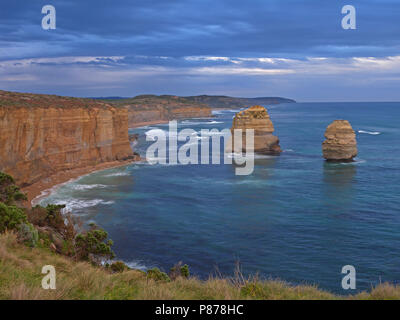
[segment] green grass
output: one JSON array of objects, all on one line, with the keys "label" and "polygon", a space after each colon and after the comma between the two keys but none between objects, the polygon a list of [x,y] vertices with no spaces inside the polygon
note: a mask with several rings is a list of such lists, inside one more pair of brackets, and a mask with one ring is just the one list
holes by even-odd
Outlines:
[{"label": "green grass", "polygon": [[[212,278],[202,281],[192,277],[186,279],[182,277],[170,282],[156,281],[148,278],[144,272],[135,270],[130,270],[119,273],[112,273],[103,268],[93,266],[85,262],[78,262],[52,252],[45,247],[29,248],[17,242],[16,236],[12,233],[0,234],[0,299],[134,299],[221,299],[225,300],[234,299],[357,299],[400,299],[400,287],[384,284],[372,289],[370,293],[364,292],[354,296],[338,296],[319,289],[314,286],[292,286],[280,281],[261,281],[256,278],[245,279],[239,274],[232,279]],[[57,290],[45,290],[41,288],[42,275],[41,270],[43,266],[49,264],[55,267],[57,275]]]}]

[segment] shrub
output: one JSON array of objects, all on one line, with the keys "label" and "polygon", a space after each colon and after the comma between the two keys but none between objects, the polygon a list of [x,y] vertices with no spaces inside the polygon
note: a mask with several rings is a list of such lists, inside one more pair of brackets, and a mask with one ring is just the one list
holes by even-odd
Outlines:
[{"label": "shrub", "polygon": [[28,223],[24,223],[20,225],[19,224],[17,235],[19,240],[28,246],[32,247],[36,247],[38,243],[39,239],[39,235],[37,230],[36,230],[32,224]]},{"label": "shrub", "polygon": [[188,278],[190,275],[189,267],[186,263],[185,265],[181,267],[180,272],[182,277]]},{"label": "shrub", "polygon": [[14,184],[15,182],[12,176],[9,175],[0,171],[0,185],[5,185]]},{"label": "shrub", "polygon": [[23,223],[27,223],[27,218],[25,213],[22,209],[18,208],[15,206],[8,206],[5,204],[0,202],[0,233],[4,232],[5,230],[9,230],[16,229],[19,225]]},{"label": "shrub", "polygon": [[69,213],[62,214],[62,209],[65,208],[65,205],[56,205],[50,204],[45,207],[42,207],[38,205],[31,209],[28,213],[28,220],[33,224],[39,227],[49,227],[61,235],[65,240],[69,241],[73,241],[75,238],[77,233],[75,228],[75,224],[78,223],[77,219],[72,217],[73,216]]},{"label": "shrub", "polygon": [[90,230],[84,232],[76,237],[75,242],[76,250],[78,259],[88,260],[94,263],[99,265],[102,261],[114,259],[115,255],[111,248],[113,244],[112,240],[107,240],[108,236],[108,233],[94,224],[90,224]]},{"label": "shrub", "polygon": [[186,264],[182,266],[182,262],[180,262],[178,263],[170,269],[169,276],[173,281],[179,277],[181,277],[188,278],[190,274],[189,268],[190,267]]},{"label": "shrub", "polygon": [[45,208],[40,206],[41,205],[37,205],[30,210],[28,211],[27,215],[29,222],[30,222],[35,225],[41,227],[47,226],[47,219],[46,221],[47,216],[47,212]]},{"label": "shrub", "polygon": [[65,205],[62,205],[48,204],[45,209],[47,214],[46,219],[50,222],[51,222],[56,226],[60,224],[63,224],[63,220],[61,212],[61,210],[65,208]]},{"label": "shrub", "polygon": [[162,272],[159,268],[155,267],[156,268],[150,269],[147,272],[147,277],[148,279],[152,279],[156,281],[161,281],[170,282],[171,280],[169,276],[164,272]]},{"label": "shrub", "polygon": [[21,192],[19,187],[14,184],[14,179],[9,175],[2,172],[0,172],[0,202],[3,202],[8,205],[12,205],[16,202],[24,200],[28,200],[25,194]]},{"label": "shrub", "polygon": [[5,203],[9,205],[13,204],[17,201],[27,200],[27,198],[25,194],[20,191],[20,188],[15,185],[10,185],[6,187],[4,191],[5,197]]},{"label": "shrub", "polygon": [[131,269],[123,262],[121,261],[115,261],[109,266],[112,272],[116,273]]}]

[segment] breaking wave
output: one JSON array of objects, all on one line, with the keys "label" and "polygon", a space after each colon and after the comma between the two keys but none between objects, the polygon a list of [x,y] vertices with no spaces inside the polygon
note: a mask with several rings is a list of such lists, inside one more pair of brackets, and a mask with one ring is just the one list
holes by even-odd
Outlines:
[{"label": "breaking wave", "polygon": [[87,190],[103,188],[109,187],[110,186],[99,184],[93,184],[89,185],[81,184],[72,184],[71,187],[72,189],[77,190]]},{"label": "breaking wave", "polygon": [[149,268],[139,261],[133,261],[129,262],[125,262],[126,264],[129,268],[143,271],[147,271]]},{"label": "breaking wave", "polygon": [[105,177],[110,177],[123,176],[127,176],[131,175],[127,172],[117,172],[115,173],[111,173],[104,176]]},{"label": "breaking wave", "polygon": [[373,135],[378,135],[382,133],[378,131],[372,131],[358,130],[358,133]]},{"label": "breaking wave", "polygon": [[73,212],[78,210],[81,209],[92,207],[99,205],[110,205],[114,203],[114,201],[105,201],[101,199],[97,199],[85,200],[81,199],[71,198],[72,199],[64,200],[59,200],[55,201],[55,204],[60,205],[65,205],[64,213],[65,212]]}]

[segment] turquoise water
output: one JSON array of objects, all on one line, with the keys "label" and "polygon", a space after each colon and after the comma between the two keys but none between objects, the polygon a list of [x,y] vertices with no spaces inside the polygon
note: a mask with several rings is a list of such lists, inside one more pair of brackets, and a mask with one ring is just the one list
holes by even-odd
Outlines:
[{"label": "turquoise water", "polygon": [[[245,274],[259,273],[260,277],[281,279],[294,283],[311,283],[338,293],[350,293],[341,289],[341,270],[344,265],[353,265],[357,271],[357,290],[367,289],[381,281],[397,282],[400,278],[400,215],[399,211],[400,151],[398,144],[400,137],[400,103],[300,103],[274,106],[268,108],[284,153],[279,157],[257,158],[254,173],[249,176],[236,176],[233,165],[152,165],[141,163],[91,174],[61,187],[42,202],[68,203],[68,207],[84,221],[94,221],[108,231],[115,244],[114,248],[119,258],[138,268],[158,267],[167,270],[178,261],[189,264],[193,274],[205,278],[212,274],[232,275],[238,260]],[[359,155],[356,162],[349,164],[326,164],[321,155],[321,144],[326,126],[335,119],[348,119],[357,133]],[[216,118],[179,121],[179,128],[205,129],[230,127],[235,110],[215,111]],[[142,135],[136,148],[143,155],[150,142],[145,142],[145,132],[153,128],[167,129],[166,124],[133,130]]]}]

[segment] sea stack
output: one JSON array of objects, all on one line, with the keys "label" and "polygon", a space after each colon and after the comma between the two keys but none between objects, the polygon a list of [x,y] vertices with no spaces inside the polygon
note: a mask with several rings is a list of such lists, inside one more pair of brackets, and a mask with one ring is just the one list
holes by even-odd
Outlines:
[{"label": "sea stack", "polygon": [[233,124],[231,130],[233,139],[234,135],[234,129],[242,129],[242,150],[245,151],[246,145],[246,129],[254,129],[254,152],[257,153],[273,155],[279,155],[282,151],[279,145],[279,141],[278,137],[273,135],[274,127],[266,108],[256,105],[244,110],[243,110],[236,114],[233,120]]},{"label": "sea stack", "polygon": [[325,134],[325,140],[322,145],[323,156],[327,161],[338,162],[349,162],[353,161],[353,158],[357,156],[357,146],[356,135],[350,123],[346,120],[336,120],[327,127]]}]

